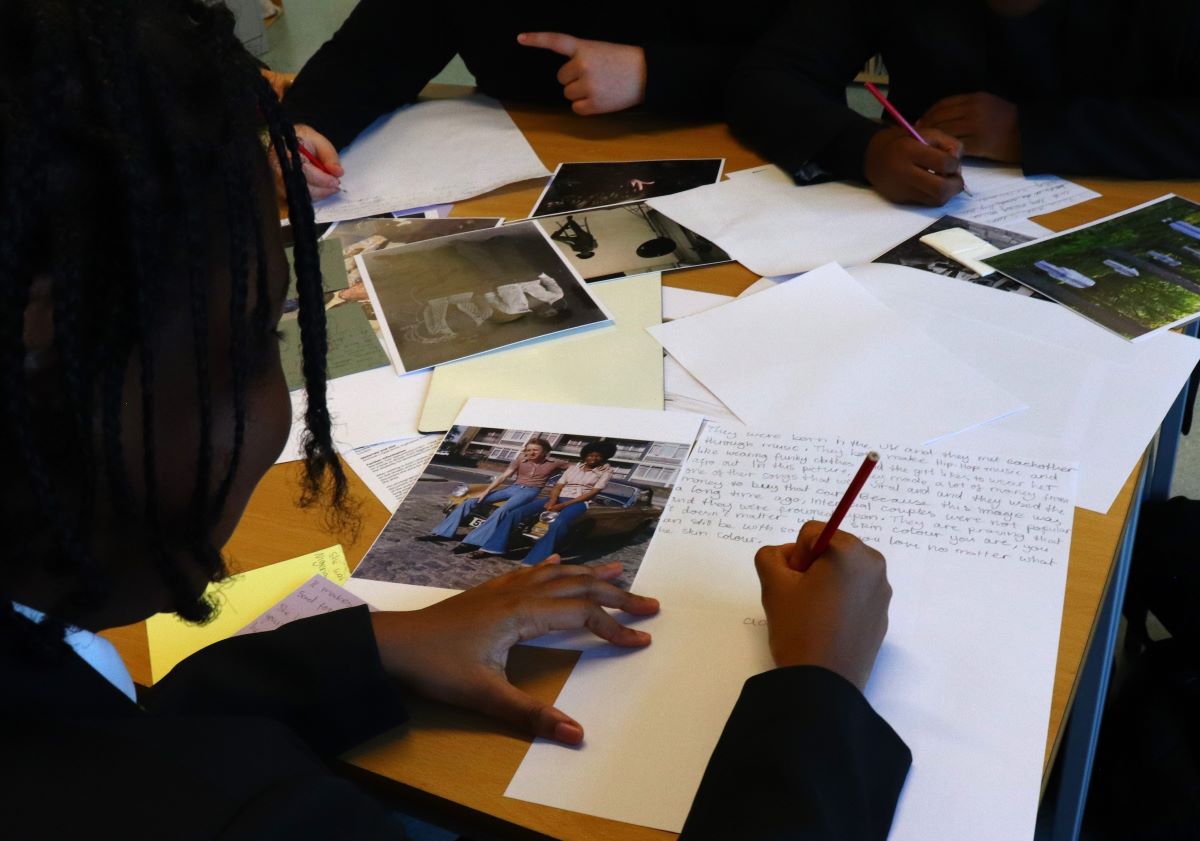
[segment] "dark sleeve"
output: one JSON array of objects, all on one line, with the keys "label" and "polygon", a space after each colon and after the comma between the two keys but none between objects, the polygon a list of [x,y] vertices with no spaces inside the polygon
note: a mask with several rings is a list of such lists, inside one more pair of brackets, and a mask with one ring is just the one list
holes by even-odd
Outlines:
[{"label": "dark sleeve", "polygon": [[876,31],[879,12],[875,3],[836,2],[832,3],[793,3],[786,14],[753,47],[730,78],[727,88],[728,119],[735,134],[760,154],[793,175],[813,162],[838,178],[863,178],[862,162],[868,140],[881,126],[848,108],[844,90],[879,47]]},{"label": "dark sleeve", "polygon": [[710,839],[797,839],[801,841],[884,841],[889,831],[897,800],[912,760],[909,749],[852,684],[829,670],[804,666],[775,670],[749,679],[713,753],[680,837],[682,841]]},{"label": "dark sleeve", "polygon": [[206,648],[179,663],[168,675],[138,698],[150,713],[270,717],[292,728],[319,756],[332,757],[406,720],[407,715],[398,692],[383,672],[367,607],[357,607],[296,621],[273,631],[233,637]]},{"label": "dark sleeve", "polygon": [[728,84],[730,71],[743,59],[748,44],[650,43],[643,46],[647,71],[644,105],[647,109],[658,113],[685,118],[723,121],[726,117],[724,91]]},{"label": "dark sleeve", "polygon": [[1100,93],[1061,100],[1043,100],[1018,104],[1022,146],[1022,165],[1025,173],[1087,174],[1149,179],[1200,177],[1200,99],[1181,90],[1176,97],[1164,93],[1156,97],[1109,97]]},{"label": "dark sleeve", "polygon": [[423,87],[451,61],[457,50],[449,15],[443,7],[431,7],[391,0],[361,0],[344,24],[302,68],[283,102],[285,112],[294,123],[310,125],[329,139],[339,150],[344,147],[376,119],[414,101]]}]

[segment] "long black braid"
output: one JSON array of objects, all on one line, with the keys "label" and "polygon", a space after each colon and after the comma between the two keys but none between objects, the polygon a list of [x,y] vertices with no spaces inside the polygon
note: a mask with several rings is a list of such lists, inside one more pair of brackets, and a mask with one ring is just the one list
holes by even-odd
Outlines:
[{"label": "long black braid", "polygon": [[[1,496],[7,533],[21,540],[0,574],[0,635],[51,651],[64,628],[53,620],[34,625],[15,616],[9,595],[25,564],[42,563],[78,585],[53,615],[76,616],[103,603],[112,588],[89,540],[100,513],[101,494],[114,515],[144,525],[150,554],[184,618],[205,620],[213,607],[192,597],[179,562],[180,549],[188,553],[211,580],[224,575],[223,559],[207,537],[226,504],[247,431],[247,387],[269,320],[268,260],[261,227],[265,220],[253,187],[265,166],[257,132],[262,126],[279,157],[294,237],[306,394],[303,502],[326,499],[334,512],[346,512],[346,480],[333,448],[325,385],[326,334],[314,221],[293,132],[256,65],[234,37],[228,10],[191,0],[0,0],[0,263],[0,423],[11,452]],[[158,381],[153,338],[174,327],[184,328],[193,346],[199,436],[189,525],[168,535],[159,508],[159,452],[168,431],[156,424]],[[218,461],[214,448],[213,373],[207,351],[215,253],[211,234],[218,229],[229,279],[230,364],[234,416],[232,449]],[[30,301],[48,292],[54,313],[51,348],[27,347],[24,322]],[[140,388],[143,452],[130,453],[121,433],[130,376]],[[50,361],[42,367],[29,361],[39,354]]]}]

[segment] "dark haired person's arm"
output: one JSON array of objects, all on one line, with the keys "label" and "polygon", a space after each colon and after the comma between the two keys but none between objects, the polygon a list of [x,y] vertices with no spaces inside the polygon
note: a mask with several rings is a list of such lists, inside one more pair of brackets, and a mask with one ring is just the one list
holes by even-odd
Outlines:
[{"label": "dark haired person's arm", "polygon": [[1102,175],[1141,178],[1200,177],[1200,101],[1182,89],[1175,99],[1163,93],[1154,98],[1092,94],[1032,100],[1017,104],[985,92],[955,95],[936,102],[916,124],[921,131],[941,131],[960,139],[966,154],[1021,165],[1027,174]]},{"label": "dark haired person's arm", "polygon": [[694,30],[672,40],[648,40],[643,46],[647,71],[644,105],[646,109],[657,113],[691,119],[727,120],[727,103],[724,95],[731,73],[748,55],[751,47],[786,4],[773,0],[757,4],[754,12],[733,16],[721,23],[719,37],[715,37],[713,22],[707,18],[693,26]]},{"label": "dark haired person's arm", "polygon": [[1043,100],[1018,104],[1023,169],[1026,173],[1087,174],[1143,178],[1200,178],[1200,100],[1191,92],[1180,91],[1177,97],[1165,92],[1155,97],[1109,97],[1101,92],[1059,100]]},{"label": "dark haired person's arm", "polygon": [[863,178],[863,159],[869,139],[882,127],[848,108],[844,89],[878,48],[876,3],[794,4],[754,46],[731,76],[726,87],[729,124],[737,136],[769,160],[794,175],[817,168],[839,178]]},{"label": "dark haired person's arm", "polygon": [[[316,754],[330,758],[408,719],[396,685],[384,672],[369,611],[361,606],[296,621],[273,631],[233,637],[205,648],[180,663],[166,676],[138,698],[150,713],[205,715],[263,716],[287,724]],[[355,699],[355,715],[335,715],[349,697]]]},{"label": "dark haired person's arm", "polygon": [[874,712],[859,690],[843,677],[817,666],[794,666],[765,673],[749,679],[712,755],[680,840],[793,838],[808,841],[883,841],[889,832],[895,807],[912,759],[909,749],[887,723]]},{"label": "dark haired person's arm", "polygon": [[384,0],[361,0],[344,24],[302,68],[284,99],[284,110],[294,123],[312,126],[341,150],[377,118],[415,100],[420,91],[453,57],[457,51],[450,15],[441,7]]},{"label": "dark haired person's arm", "polygon": [[778,669],[748,679],[710,760],[681,836],[684,841],[795,839],[807,841],[883,841],[888,834],[897,800],[911,761],[911,753],[894,731],[873,710],[862,695],[886,632],[891,589],[883,556],[847,533],[837,532],[826,551],[814,559],[810,553],[825,524],[811,521],[803,526],[794,544],[762,547],[755,556],[772,657]]}]

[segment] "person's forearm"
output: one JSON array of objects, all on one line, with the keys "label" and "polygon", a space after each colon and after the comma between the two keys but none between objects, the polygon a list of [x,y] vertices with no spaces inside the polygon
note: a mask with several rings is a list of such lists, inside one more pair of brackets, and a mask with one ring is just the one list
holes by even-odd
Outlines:
[{"label": "person's forearm", "polygon": [[882,13],[883,4],[868,3],[866,7],[832,6],[819,9],[795,6],[752,49],[729,79],[727,90],[729,124],[737,136],[791,175],[814,161],[839,178],[862,178],[862,161],[868,139],[880,126],[851,110],[845,102],[845,87],[878,48],[875,22]]},{"label": "person's forearm", "polygon": [[911,762],[911,752],[889,725],[875,713],[856,687],[831,671],[810,665],[774,670],[748,680],[710,760],[680,837],[681,841],[794,838],[806,841],[885,841],[898,798]]},{"label": "person's forearm", "polygon": [[439,10],[422,11],[422,7],[385,0],[361,0],[344,24],[302,68],[284,99],[284,111],[294,123],[310,125],[340,149],[349,144],[357,134],[379,117],[415,100],[423,86],[452,58],[456,50],[453,34]]},{"label": "person's forearm", "polygon": [[1065,99],[1018,103],[1023,168],[1028,173],[1087,174],[1142,178],[1200,178],[1200,102],[1186,97],[1172,98],[1107,97],[1100,94]]},{"label": "person's forearm", "polygon": [[[407,715],[396,687],[382,670],[369,612],[360,606],[298,620],[273,631],[232,637],[208,647],[184,660],[139,699],[145,708],[157,714],[259,715],[289,724],[320,756],[334,756],[382,731],[405,722]],[[354,716],[329,718],[328,710],[348,697],[354,697],[362,704]]]}]

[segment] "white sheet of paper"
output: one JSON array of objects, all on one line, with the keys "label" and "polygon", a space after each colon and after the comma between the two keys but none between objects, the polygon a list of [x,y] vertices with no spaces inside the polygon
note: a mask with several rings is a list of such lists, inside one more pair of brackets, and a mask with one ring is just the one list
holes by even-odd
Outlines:
[{"label": "white sheet of paper", "polygon": [[672,356],[747,425],[766,427],[779,426],[925,442],[934,441],[1021,410],[1026,404],[958,359],[875,298],[839,266],[829,265],[776,287],[699,314],[650,329]]},{"label": "white sheet of paper", "polygon": [[438,434],[356,448],[341,452],[343,460],[390,512],[394,513],[424,470],[444,437]]},{"label": "white sheet of paper", "polygon": [[1200,340],[1169,332],[1133,344],[1058,305],[901,266],[870,264],[849,271],[862,285],[910,323],[920,327],[953,354],[1029,404],[1029,410],[955,436],[950,446],[976,446],[994,451],[1058,452],[1080,463],[1077,505],[1103,513],[1109,509],[1200,357]]},{"label": "white sheet of paper", "polygon": [[761,275],[795,274],[833,261],[848,265],[866,262],[924,229],[940,212],[893,205],[871,189],[837,182],[799,187],[764,173],[740,177],[668,196],[651,199],[647,203],[681,225],[712,241],[749,269]]},{"label": "white sheet of paper", "polygon": [[286,597],[233,635],[237,636],[274,630],[293,621],[365,604],[364,600],[334,583],[320,574],[316,574]]},{"label": "white sheet of paper", "polygon": [[[355,374],[329,381],[327,385],[327,403],[333,419],[333,439],[340,453],[362,446],[419,436],[418,421],[431,376],[429,371],[398,376],[392,368],[386,367]],[[291,393],[293,423],[290,436],[276,463],[300,460],[303,456],[299,441],[304,428],[303,415],[306,399],[304,389]]]},{"label": "white sheet of paper", "polygon": [[474,197],[510,183],[545,177],[550,174],[498,101],[479,94],[465,97],[426,101],[400,109],[368,126],[341,154],[343,192],[315,204],[317,222],[359,218],[399,208],[416,207]]},{"label": "white sheet of paper", "polygon": [[740,423],[736,416],[714,395],[697,380],[674,358],[667,354],[663,358],[664,378],[664,408],[670,411],[681,411],[701,415],[709,420]]},{"label": "white sheet of paper", "polygon": [[[870,446],[884,455],[844,525],[886,553],[893,592],[888,633],[867,691],[868,699],[909,745],[915,756],[890,837],[894,841],[958,838],[999,841],[1031,837],[1037,810],[1073,517],[1073,470],[1067,464],[882,443],[710,427],[702,436],[664,515],[634,587],[663,601],[663,613],[642,626],[656,636],[651,647],[630,653],[599,649],[584,654],[555,703],[587,728],[589,738],[581,750],[535,741],[505,794],[512,797],[678,832],[705,765],[745,677],[770,667],[753,556],[759,544],[791,541],[803,519],[826,517]],[[749,488],[751,478],[777,486]],[[746,515],[752,505],[764,516]]]},{"label": "white sheet of paper", "polygon": [[963,178],[973,195],[960,194],[940,209],[943,214],[1013,229],[1011,222],[1056,211],[1100,196],[1097,192],[1054,175],[1025,176],[1019,168],[998,166],[979,163],[967,163],[962,168]]},{"label": "white sheet of paper", "polygon": [[974,196],[960,195],[942,208],[921,208],[890,203],[870,188],[840,181],[799,187],[779,167],[767,166],[730,173],[730,180],[651,200],[647,203],[680,224],[713,241],[749,269],[765,276],[795,274],[832,261],[851,266],[866,263],[922,230],[932,220],[947,214],[1027,232],[1025,217],[1051,212],[1098,196],[1095,192],[1055,176],[1024,177],[1018,169],[967,163],[962,173]]},{"label": "white sheet of paper", "polygon": [[[970,196],[963,192],[937,211],[939,215],[951,215],[991,224],[1003,222],[1006,229],[1040,237],[1052,231],[1031,221],[1028,217],[1047,213],[1098,197],[1095,191],[1053,175],[1025,176],[1019,168],[991,164],[975,159],[962,164],[962,174]],[[755,177],[779,184],[793,185],[795,180],[777,165],[764,165],[726,173],[729,178]]]},{"label": "white sheet of paper", "polygon": [[685,317],[727,303],[732,300],[731,296],[696,291],[663,285],[662,290],[662,320],[667,321]]}]

